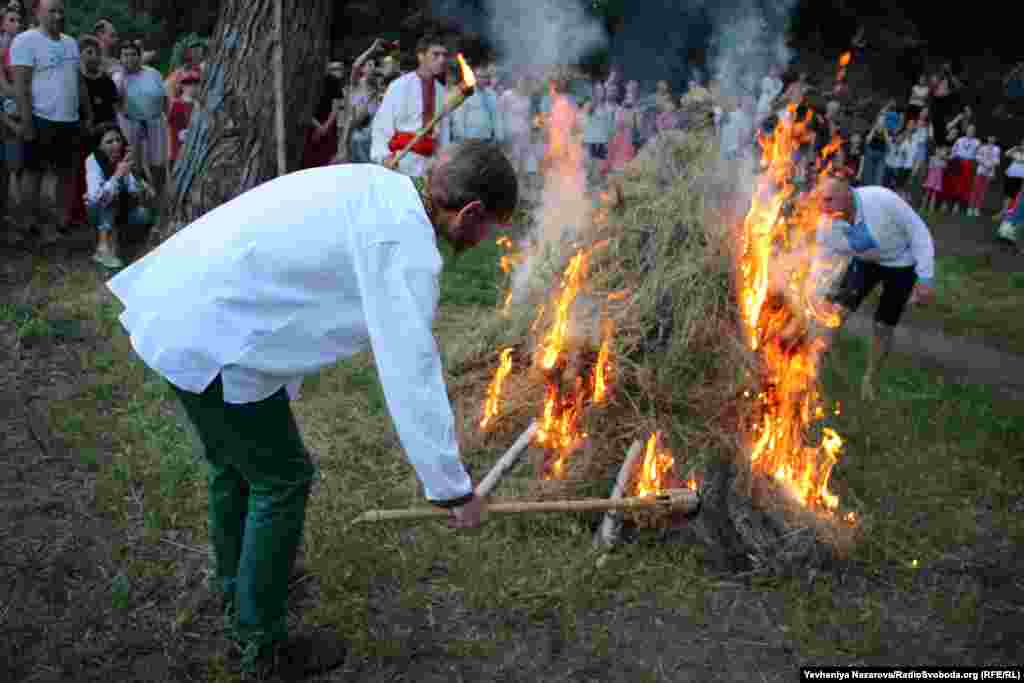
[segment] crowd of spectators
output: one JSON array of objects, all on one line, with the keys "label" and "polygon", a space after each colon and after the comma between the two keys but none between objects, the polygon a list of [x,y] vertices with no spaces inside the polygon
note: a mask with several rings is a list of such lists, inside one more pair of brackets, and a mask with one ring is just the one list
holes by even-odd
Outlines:
[{"label": "crowd of spectators", "polygon": [[[143,240],[153,222],[153,204],[163,189],[170,165],[177,157],[188,128],[203,67],[203,45],[201,39],[186,48],[183,61],[167,78],[149,64],[156,56],[138,40],[121,40],[111,19],[100,18],[89,33],[74,38],[65,34],[65,0],[36,0],[26,7],[14,0],[4,9],[0,39],[0,133],[3,137],[0,195],[0,232],[7,242],[53,244],[82,228],[97,232],[95,261],[108,268],[119,268],[118,243]],[[53,204],[47,206],[41,198],[42,177],[49,172],[54,176]]]}]

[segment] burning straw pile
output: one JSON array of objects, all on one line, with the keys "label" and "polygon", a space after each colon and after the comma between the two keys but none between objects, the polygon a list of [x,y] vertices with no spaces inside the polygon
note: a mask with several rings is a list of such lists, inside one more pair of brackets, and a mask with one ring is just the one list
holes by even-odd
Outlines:
[{"label": "burning straw pile", "polygon": [[[768,411],[768,404],[782,402],[777,373],[750,342],[749,306],[744,307],[744,280],[751,222],[722,214],[715,204],[717,149],[706,130],[658,140],[658,154],[643,155],[599,197],[585,200],[574,136],[564,130],[551,132],[545,192],[529,235],[498,238],[505,251],[501,266],[508,277],[508,292],[492,315],[476,322],[475,332],[449,346],[450,391],[461,417],[463,449],[500,452],[534,421],[539,424],[528,453],[532,470],[518,492],[537,499],[606,495],[633,443],[634,458],[620,495],[645,495],[678,488],[700,489],[703,506],[697,519],[688,523],[657,512],[628,513],[636,527],[684,528],[683,537],[709,545],[732,567],[788,571],[797,566],[820,565],[841,554],[853,536],[854,526],[823,502],[835,452],[828,452],[827,471],[822,474],[820,447],[813,444],[814,418],[786,428],[787,448],[808,457],[805,469],[767,449],[768,430],[791,409]],[[796,413],[819,407],[816,379],[799,388],[815,406],[799,404]],[[752,454],[759,443],[763,463],[773,462],[774,471],[759,469]],[[796,484],[810,477],[817,488],[808,494]]]}]

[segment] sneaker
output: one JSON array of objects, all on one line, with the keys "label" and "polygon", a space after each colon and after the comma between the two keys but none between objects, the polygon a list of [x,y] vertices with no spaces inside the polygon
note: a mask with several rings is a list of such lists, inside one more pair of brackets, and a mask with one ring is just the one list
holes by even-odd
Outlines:
[{"label": "sneaker", "polygon": [[348,652],[347,643],[336,635],[333,630],[320,629],[295,635],[287,640],[265,648],[250,665],[246,665],[244,652],[242,658],[244,680],[264,680],[272,678],[287,681],[299,681],[337,669],[345,664]]},{"label": "sneaker", "polygon": [[119,269],[124,266],[123,262],[116,256],[108,246],[104,245],[100,245],[92,257],[95,262],[109,269]]}]

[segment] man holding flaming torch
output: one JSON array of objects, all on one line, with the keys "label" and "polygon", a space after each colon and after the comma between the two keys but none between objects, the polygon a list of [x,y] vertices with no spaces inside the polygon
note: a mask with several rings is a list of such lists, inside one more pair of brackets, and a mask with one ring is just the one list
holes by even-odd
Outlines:
[{"label": "man holding flaming torch", "polygon": [[[416,49],[418,68],[414,71],[395,79],[388,87],[372,124],[371,160],[392,167],[394,158],[416,137],[417,132],[431,122],[435,115],[445,108],[445,86],[438,80],[444,72],[449,53],[447,48],[439,38],[428,35],[420,39]],[[450,122],[442,119],[436,125],[432,133],[415,142],[413,147],[398,163],[396,170],[406,175],[418,177],[425,174],[429,162],[439,149],[450,142]]]},{"label": "man holding flaming torch", "polygon": [[458,253],[483,241],[493,223],[508,221],[518,200],[515,170],[495,144],[467,142],[438,151],[422,184],[386,168],[368,164],[332,165],[291,173],[262,184],[206,214],[109,281],[107,285],[126,307],[120,318],[141,360],[170,383],[202,440],[209,469],[210,534],[215,554],[218,582],[233,622],[233,635],[242,648],[242,668],[259,672],[269,667],[300,675],[329,669],[343,661],[344,645],[326,635],[286,640],[286,604],[290,572],[303,533],[306,505],[315,471],[289,406],[303,378],[363,349],[369,340],[397,433],[430,502],[449,511],[452,526],[464,528],[479,524],[481,504],[460,458],[454,422],[432,329],[439,296],[438,279],[442,264],[436,237],[447,239]]}]

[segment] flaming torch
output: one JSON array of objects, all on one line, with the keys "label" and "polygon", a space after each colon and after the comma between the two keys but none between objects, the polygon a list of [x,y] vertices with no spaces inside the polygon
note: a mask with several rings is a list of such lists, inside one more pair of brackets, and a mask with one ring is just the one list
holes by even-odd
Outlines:
[{"label": "flaming torch", "polygon": [[450,91],[444,106],[440,112],[436,113],[432,120],[418,131],[409,143],[384,164],[392,169],[397,168],[400,161],[411,149],[425,137],[431,134],[439,123],[465,102],[467,98],[473,94],[476,84],[476,78],[460,52],[456,57],[461,69],[462,80],[457,87]]}]

